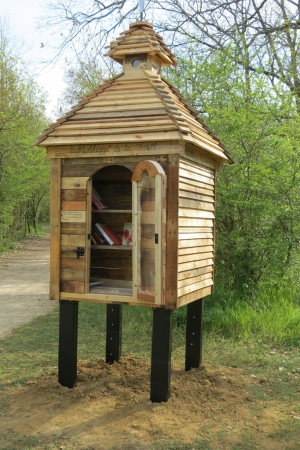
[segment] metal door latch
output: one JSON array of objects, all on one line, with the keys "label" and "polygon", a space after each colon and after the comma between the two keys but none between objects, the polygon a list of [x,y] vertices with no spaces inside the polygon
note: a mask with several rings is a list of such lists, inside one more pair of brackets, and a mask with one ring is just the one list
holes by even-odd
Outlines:
[{"label": "metal door latch", "polygon": [[85,248],[81,247],[77,247],[76,250],[76,254],[78,259],[80,256],[84,256]]}]

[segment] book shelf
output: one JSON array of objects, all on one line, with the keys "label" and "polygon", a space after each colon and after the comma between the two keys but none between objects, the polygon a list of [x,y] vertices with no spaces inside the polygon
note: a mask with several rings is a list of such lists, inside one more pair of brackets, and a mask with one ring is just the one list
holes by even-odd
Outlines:
[{"label": "book shelf", "polygon": [[130,251],[132,250],[132,246],[130,245],[115,245],[111,246],[107,245],[100,245],[92,244],[92,248],[98,250],[104,250],[121,251]]},{"label": "book shelf", "polygon": [[95,214],[108,214],[113,213],[111,214],[118,213],[132,213],[132,211],[130,210],[122,210],[105,209],[101,210],[92,210],[92,213]]},{"label": "book shelf", "polygon": [[[94,209],[91,210],[91,232],[96,223],[107,225],[122,239],[123,232],[125,223],[132,223],[132,185],[131,180],[132,172],[124,166],[107,166],[94,174],[92,184],[99,194],[103,202],[107,208],[98,210]],[[90,257],[90,283],[97,282],[103,283],[97,286],[90,286],[89,292],[95,294],[132,296],[132,245],[101,245],[91,244]]]}]

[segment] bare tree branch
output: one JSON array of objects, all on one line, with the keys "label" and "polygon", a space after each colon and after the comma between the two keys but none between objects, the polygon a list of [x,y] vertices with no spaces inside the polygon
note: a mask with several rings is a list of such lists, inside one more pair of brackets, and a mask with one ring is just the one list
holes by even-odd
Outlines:
[{"label": "bare tree branch", "polygon": [[[300,41],[299,37],[300,23],[300,3],[293,0],[213,0],[209,1],[195,0],[147,0],[145,10],[146,19],[152,21],[157,31],[163,33],[168,44],[184,50],[186,45],[191,42],[197,44],[199,53],[210,52],[216,50],[225,50],[232,46],[235,50],[232,54],[233,63],[240,65],[247,71],[261,73],[270,78],[271,84],[276,79],[286,85],[300,101]],[[132,21],[139,19],[137,0],[53,0],[48,4],[49,14],[38,21],[41,28],[48,27],[62,35],[60,45],[57,49],[56,60],[75,42],[77,51],[80,55],[83,43],[80,39],[89,27],[93,26],[93,35],[89,38],[102,47],[113,37],[118,30],[122,31]]]}]

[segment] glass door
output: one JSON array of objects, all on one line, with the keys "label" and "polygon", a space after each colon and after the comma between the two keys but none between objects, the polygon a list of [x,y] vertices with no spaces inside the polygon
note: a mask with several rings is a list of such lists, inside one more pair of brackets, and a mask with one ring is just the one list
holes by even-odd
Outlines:
[{"label": "glass door", "polygon": [[163,255],[165,244],[165,240],[163,226],[163,208],[164,206],[163,185],[165,178],[163,169],[157,162],[145,161],[138,165],[132,177],[133,183],[134,224],[133,231],[134,237],[133,241],[134,279],[134,286],[135,296],[138,302],[153,304],[162,304],[163,276]]}]

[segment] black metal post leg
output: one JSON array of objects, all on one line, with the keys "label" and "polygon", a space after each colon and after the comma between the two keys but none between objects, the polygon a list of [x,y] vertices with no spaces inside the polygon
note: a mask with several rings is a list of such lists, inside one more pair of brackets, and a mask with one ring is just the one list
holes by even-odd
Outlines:
[{"label": "black metal post leg", "polygon": [[197,368],[202,362],[202,342],[203,320],[203,313],[204,299],[199,299],[187,305],[187,313],[186,336],[186,347],[185,368],[186,372],[192,368]]},{"label": "black metal post leg", "polygon": [[151,364],[151,375],[150,398],[151,402],[167,402],[170,396],[171,361],[172,326],[171,322],[172,316],[172,311],[161,308],[154,308],[153,311],[152,347]]},{"label": "black metal post leg", "polygon": [[59,332],[59,344],[58,367],[58,381],[61,385],[72,389],[76,384],[77,376],[77,345],[78,323],[78,302],[72,301],[63,301],[60,301]]},{"label": "black metal post leg", "polygon": [[114,361],[118,361],[121,355],[122,337],[122,305],[118,304],[108,304],[106,309],[107,313],[106,318],[106,363],[112,364]]}]

